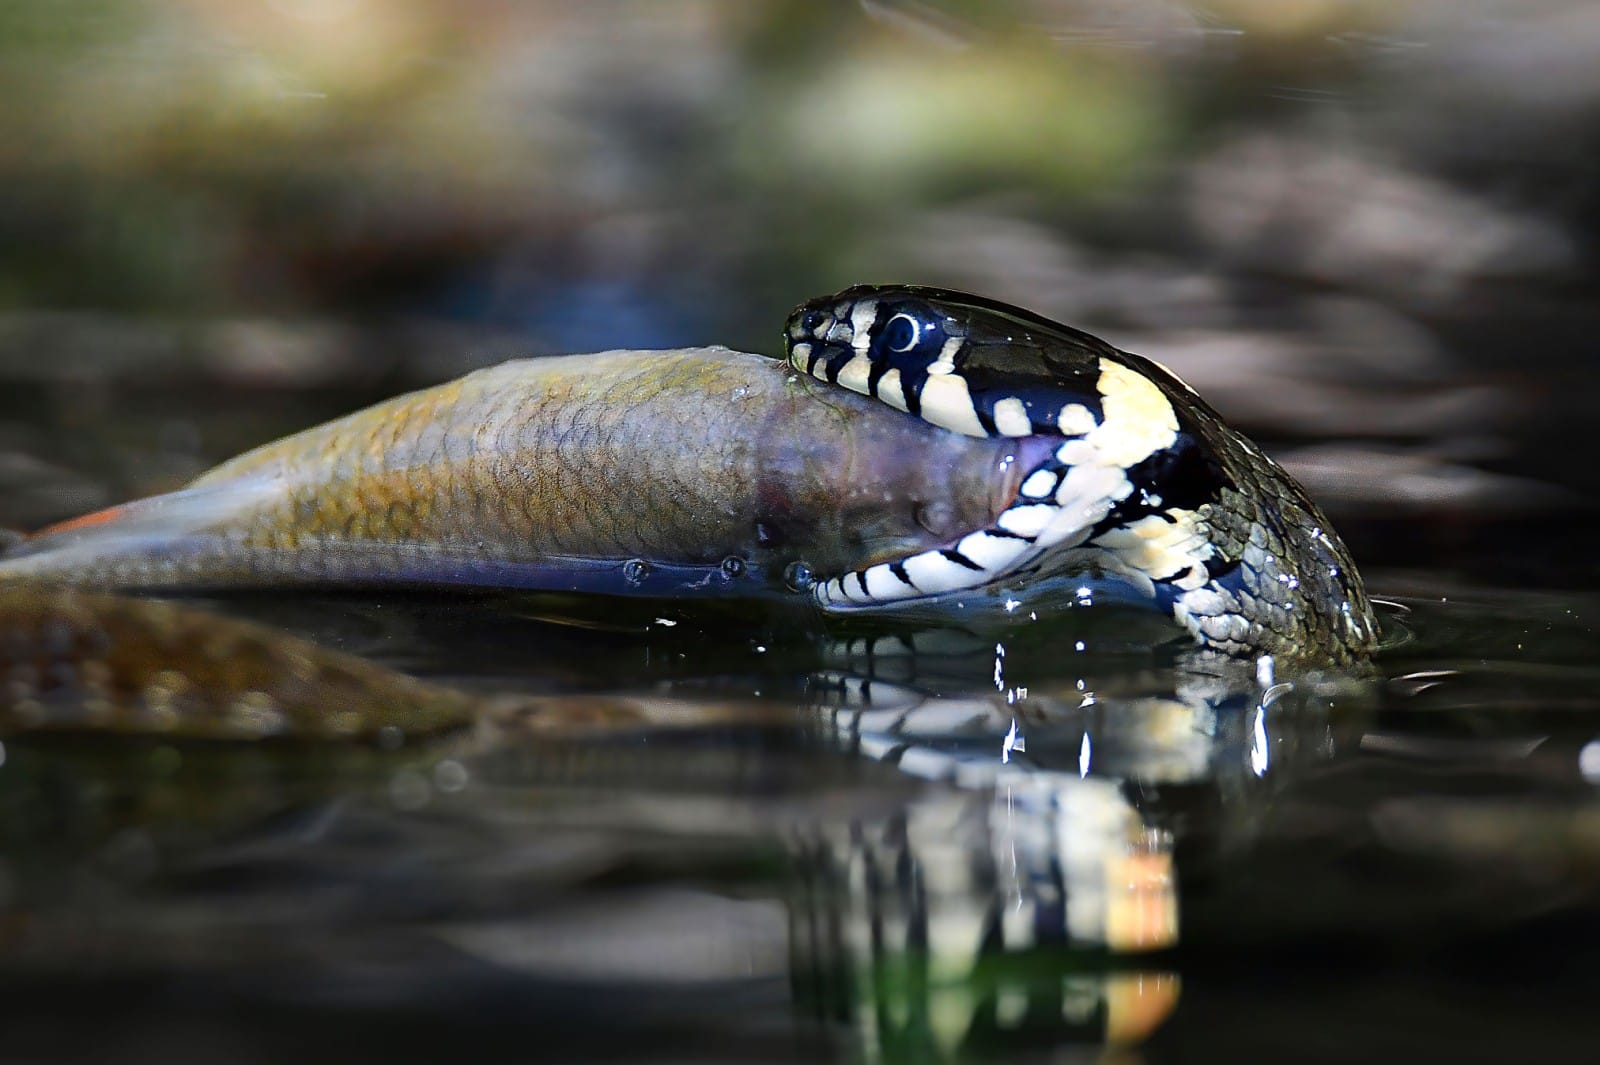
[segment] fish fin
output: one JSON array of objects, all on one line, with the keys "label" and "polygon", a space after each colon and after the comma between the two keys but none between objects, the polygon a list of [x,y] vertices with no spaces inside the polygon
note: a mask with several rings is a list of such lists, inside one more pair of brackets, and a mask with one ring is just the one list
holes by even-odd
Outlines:
[{"label": "fish fin", "polygon": [[[14,534],[18,540],[36,540],[127,519],[131,510],[137,507],[138,503],[127,503],[106,508],[48,526],[31,534]],[[5,546],[4,534],[0,532],[0,547]]]},{"label": "fish fin", "polygon": [[110,558],[163,553],[227,526],[281,490],[281,479],[265,474],[209,485],[192,487],[115,506],[55,524],[9,543],[0,540],[0,577],[29,573],[66,575],[72,567]]}]

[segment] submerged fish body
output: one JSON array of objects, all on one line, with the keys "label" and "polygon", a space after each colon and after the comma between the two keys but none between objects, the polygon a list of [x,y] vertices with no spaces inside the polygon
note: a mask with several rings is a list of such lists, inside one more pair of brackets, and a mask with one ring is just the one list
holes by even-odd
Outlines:
[{"label": "submerged fish body", "polygon": [[806,585],[805,574],[840,572],[928,548],[992,521],[1014,494],[1026,442],[961,438],[863,397],[821,384],[770,358],[718,348],[616,353],[515,360],[339,418],[227,461],[179,491],[123,505],[42,531],[0,558],[0,582],[28,580],[107,588],[210,588],[282,584],[471,585],[670,595],[762,593]]}]

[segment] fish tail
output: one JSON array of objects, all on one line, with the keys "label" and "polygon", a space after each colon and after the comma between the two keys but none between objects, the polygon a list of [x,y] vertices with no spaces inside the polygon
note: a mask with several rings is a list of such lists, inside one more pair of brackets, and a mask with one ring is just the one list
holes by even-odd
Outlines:
[{"label": "fish tail", "polygon": [[6,540],[9,531],[0,532],[0,552],[21,542],[41,540],[54,536],[113,523],[127,518],[137,504],[128,503],[105,508],[78,517],[53,524],[32,533],[9,533],[14,539],[9,545]]},{"label": "fish tail", "polygon": [[99,510],[28,534],[13,534],[0,541],[0,580],[25,579],[97,583],[108,569],[135,569],[145,560],[176,557],[216,537],[216,532],[258,504],[275,488],[271,477],[255,477],[200,487],[192,487]]}]

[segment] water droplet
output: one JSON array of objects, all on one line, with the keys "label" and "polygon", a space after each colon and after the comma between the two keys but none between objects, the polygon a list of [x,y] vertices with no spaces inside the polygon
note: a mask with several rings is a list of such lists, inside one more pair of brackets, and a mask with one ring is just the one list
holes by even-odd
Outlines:
[{"label": "water droplet", "polygon": [[1578,757],[1578,766],[1585,780],[1592,784],[1600,784],[1600,741],[1591,741],[1580,750]]},{"label": "water droplet", "polygon": [[744,559],[738,556],[730,555],[723,559],[720,567],[722,575],[729,580],[736,579],[744,575],[746,571],[746,563]]},{"label": "water droplet", "polygon": [[788,588],[797,592],[803,592],[811,590],[816,585],[816,579],[810,566],[802,561],[796,561],[789,564],[784,571],[784,580]]},{"label": "water droplet", "polygon": [[643,583],[649,576],[651,568],[649,563],[642,559],[631,559],[624,563],[622,570],[624,578],[630,585],[637,586]]},{"label": "water droplet", "polygon": [[444,760],[434,767],[433,782],[435,788],[444,793],[454,793],[463,790],[467,785],[470,779],[468,770],[459,762],[454,760]]}]

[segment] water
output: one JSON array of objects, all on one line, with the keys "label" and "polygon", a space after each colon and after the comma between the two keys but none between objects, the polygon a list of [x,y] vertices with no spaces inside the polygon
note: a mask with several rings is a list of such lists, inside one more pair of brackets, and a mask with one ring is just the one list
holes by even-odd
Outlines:
[{"label": "water", "polygon": [[463,1053],[492,1060],[579,1056],[650,1060],[1030,1058],[1135,1046],[1144,1060],[1215,1060],[1274,1051],[1310,1061],[1418,1049],[1471,1060],[1500,1055],[1508,1029],[1527,1052],[1560,1051],[1582,1036],[1594,980],[1583,959],[1600,911],[1600,716],[1592,694],[1595,600],[1443,587],[1384,606],[1389,642],[1368,680],[1197,672],[1170,648],[1148,649],[1146,625],[1111,615],[994,638],[956,630],[815,632],[645,611],[609,628],[539,618],[535,603],[496,600],[248,597],[221,605],[383,662],[486,692],[642,692],[677,707],[651,727],[600,728],[580,738],[449,739],[393,752],[322,744],[256,747],[121,740],[8,740],[0,773],[7,1055],[99,1060],[108,1046],[138,1046],[148,1056],[261,1060]]}]

